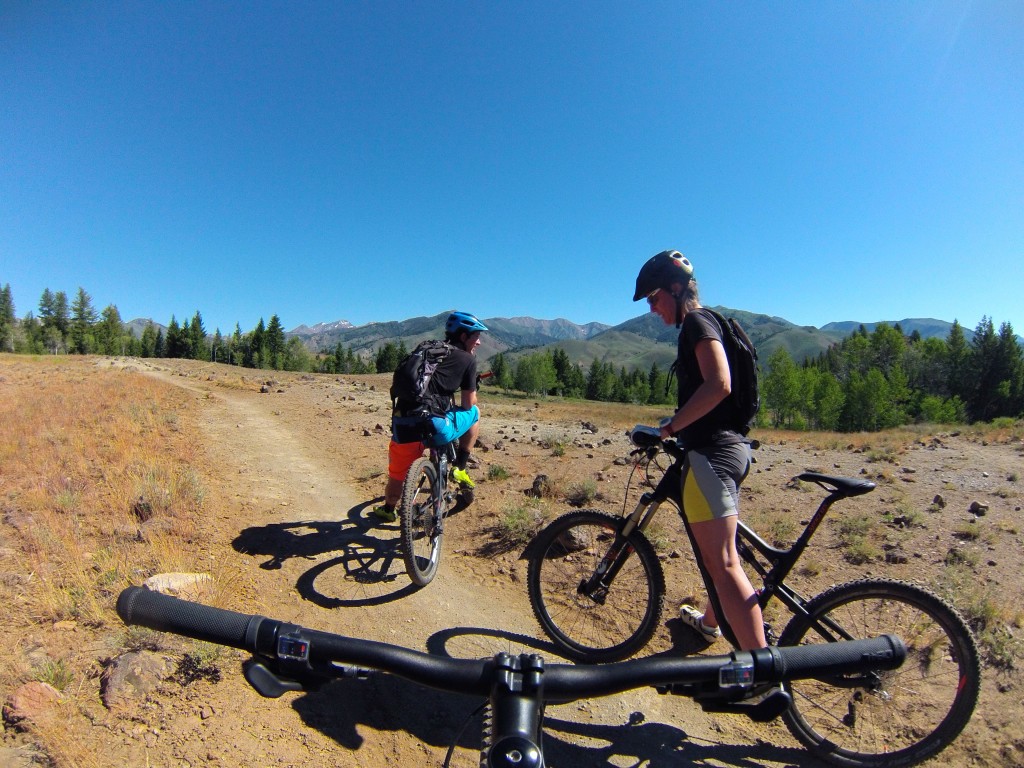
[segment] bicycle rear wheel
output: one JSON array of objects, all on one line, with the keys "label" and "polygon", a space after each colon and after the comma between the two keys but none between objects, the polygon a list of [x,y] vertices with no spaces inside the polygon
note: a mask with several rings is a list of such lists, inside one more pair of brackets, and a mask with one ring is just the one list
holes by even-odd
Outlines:
[{"label": "bicycle rear wheel", "polygon": [[794,616],[780,637],[779,646],[826,642],[890,633],[898,635],[908,647],[907,661],[897,670],[836,679],[790,682],[794,705],[782,716],[791,733],[814,754],[837,765],[895,768],[914,765],[940,752],[960,734],[974,711],[980,688],[980,663],[974,639],[962,618],[949,604],[925,589],[901,581],[866,579],[832,587],[808,602],[809,616]]},{"label": "bicycle rear wheel", "polygon": [[439,564],[443,530],[435,510],[436,500],[440,498],[442,491],[436,468],[429,458],[421,457],[412,464],[403,487],[402,503],[400,513],[401,536],[403,557],[409,577],[417,586],[425,586],[434,578]]},{"label": "bicycle rear wheel", "polygon": [[[634,531],[626,540],[617,535],[624,518],[594,510],[581,510],[558,518],[541,531],[527,549],[528,565],[528,592],[532,609],[543,630],[568,658],[593,663],[621,660],[637,652],[650,640],[660,622],[665,594],[664,574],[653,547],[640,531]],[[596,577],[598,567],[611,567],[611,576]]]}]

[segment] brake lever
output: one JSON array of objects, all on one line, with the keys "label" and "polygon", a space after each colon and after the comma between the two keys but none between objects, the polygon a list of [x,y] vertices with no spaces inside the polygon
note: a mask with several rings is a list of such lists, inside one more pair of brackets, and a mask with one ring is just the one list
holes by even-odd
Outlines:
[{"label": "brake lever", "polygon": [[309,690],[303,682],[282,677],[273,672],[263,661],[256,658],[251,658],[243,664],[243,676],[252,688],[265,698],[278,698],[288,692],[296,692]]},{"label": "brake lever", "polygon": [[328,680],[349,678],[356,679],[368,679],[371,669],[346,665],[331,665],[331,674],[320,674],[313,668],[302,670],[292,667],[290,671],[299,672],[294,676],[286,676],[273,669],[274,661],[261,657],[252,657],[243,663],[243,675],[252,688],[265,698],[278,698],[288,692],[305,692],[318,691]]}]

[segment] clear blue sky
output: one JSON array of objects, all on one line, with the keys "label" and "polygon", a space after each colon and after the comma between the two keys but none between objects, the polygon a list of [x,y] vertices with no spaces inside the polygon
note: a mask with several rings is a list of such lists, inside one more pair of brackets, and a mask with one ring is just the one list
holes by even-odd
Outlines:
[{"label": "clear blue sky", "polygon": [[64,2],[5,0],[0,5],[0,285],[11,284],[18,317],[37,312],[42,290],[88,291],[97,311],[115,303],[124,319],[186,320],[200,310],[207,330],[247,330],[276,313],[285,327],[343,319],[359,324],[465,309],[486,317],[523,315],[617,324],[646,310],[631,301],[636,270],[654,252],[677,247],[694,262],[705,303],[780,316],[798,324],[932,317],[974,328],[984,314],[1024,330],[1024,1],[1001,2],[507,2]]}]

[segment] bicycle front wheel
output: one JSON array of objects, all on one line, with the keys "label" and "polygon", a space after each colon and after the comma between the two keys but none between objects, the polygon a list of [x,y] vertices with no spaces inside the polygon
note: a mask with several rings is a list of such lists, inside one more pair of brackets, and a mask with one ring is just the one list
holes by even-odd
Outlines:
[{"label": "bicycle front wheel", "polygon": [[434,578],[439,564],[443,530],[441,517],[435,509],[436,501],[443,495],[436,468],[428,457],[421,457],[411,465],[403,489],[400,517],[402,550],[407,572],[411,580],[418,586],[425,586]]},{"label": "bicycle front wheel", "polygon": [[901,581],[866,579],[832,587],[808,602],[809,616],[795,616],[786,627],[778,645],[782,646],[871,637],[886,633],[897,634],[907,646],[907,660],[896,670],[823,680],[805,680],[789,683],[794,703],[782,717],[790,732],[812,752],[830,762],[842,766],[899,768],[914,765],[940,752],[960,734],[972,715],[979,693],[981,672],[977,648],[971,632],[954,608],[930,591]]},{"label": "bicycle front wheel", "polygon": [[620,660],[637,653],[650,639],[660,623],[665,593],[664,574],[653,547],[640,531],[634,531],[625,539],[618,534],[625,519],[597,510],[581,510],[558,518],[541,531],[528,548],[528,592],[532,609],[543,630],[568,658],[592,664]]}]

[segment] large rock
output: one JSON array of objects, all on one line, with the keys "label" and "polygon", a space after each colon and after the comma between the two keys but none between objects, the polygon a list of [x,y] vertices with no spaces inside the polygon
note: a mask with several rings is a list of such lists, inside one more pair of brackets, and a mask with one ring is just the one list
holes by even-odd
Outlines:
[{"label": "large rock", "polygon": [[127,653],[111,661],[104,672],[101,681],[101,697],[107,709],[116,709],[124,706],[134,700],[143,697],[153,691],[160,681],[165,679],[173,673],[175,666],[169,658],[149,651],[139,651]]},{"label": "large rock", "polygon": [[213,581],[211,575],[204,573],[163,573],[154,575],[146,580],[142,585],[147,589],[191,601],[202,601],[212,595]]},{"label": "large rock", "polygon": [[4,721],[20,729],[33,722],[37,721],[57,704],[61,698],[60,692],[52,686],[43,682],[33,681],[22,685],[13,691],[7,699],[3,707],[3,717]]}]

